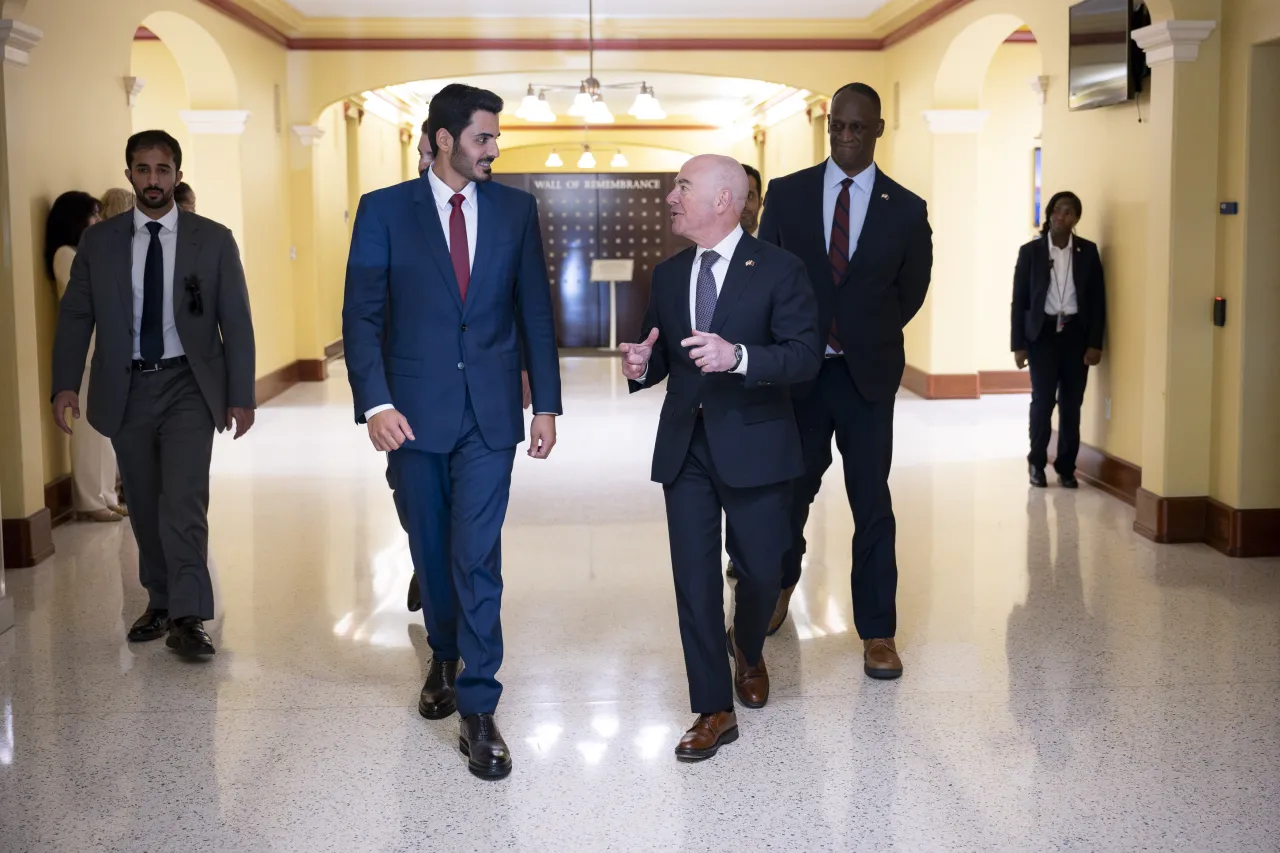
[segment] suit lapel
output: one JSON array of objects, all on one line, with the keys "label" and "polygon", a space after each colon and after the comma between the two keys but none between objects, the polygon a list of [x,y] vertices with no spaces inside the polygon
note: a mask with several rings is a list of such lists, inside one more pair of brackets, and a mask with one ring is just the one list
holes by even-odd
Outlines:
[{"label": "suit lapel", "polygon": [[867,208],[866,216],[858,240],[858,245],[851,259],[841,284],[845,283],[850,279],[855,267],[865,261],[881,241],[881,235],[887,226],[886,220],[892,215],[892,195],[889,191],[887,180],[882,171],[877,166],[876,174]]},{"label": "suit lapel", "polygon": [[826,162],[810,169],[810,174],[806,177],[805,202],[802,214],[807,221],[802,233],[810,234],[815,246],[808,251],[824,257],[829,255],[826,232],[829,224],[823,220]]},{"label": "suit lapel", "polygon": [[755,267],[753,257],[759,250],[759,244],[756,239],[744,233],[729,262],[729,266],[716,305],[709,332],[719,334],[733,308],[753,275]]},{"label": "suit lapel", "polygon": [[439,270],[442,284],[446,287],[461,313],[463,307],[457,278],[453,270],[448,247],[430,186],[429,179],[424,175],[414,186],[414,203],[415,213],[427,243],[429,254]]},{"label": "suit lapel", "polygon": [[180,213],[178,225],[171,298],[176,325],[180,307],[184,305],[184,297],[186,282],[194,273],[199,247],[200,224],[198,218],[186,213]]},{"label": "suit lapel", "polygon": [[111,266],[116,278],[116,288],[121,298],[126,320],[131,328],[134,316],[133,264],[134,215],[133,210],[119,217],[121,224],[111,241],[112,253]]},{"label": "suit lapel", "polygon": [[468,291],[468,296],[463,310],[465,315],[468,306],[474,304],[477,291],[484,281],[484,277],[488,270],[498,230],[495,220],[499,215],[499,210],[488,194],[486,185],[476,184],[475,200],[477,205],[476,244]]},{"label": "suit lapel", "polygon": [[676,301],[673,310],[678,321],[677,325],[680,335],[676,341],[669,342],[669,346],[682,349],[679,342],[692,336],[692,319],[690,309],[690,284],[696,248],[690,247],[676,256],[673,266],[673,275],[676,279],[670,289]]}]

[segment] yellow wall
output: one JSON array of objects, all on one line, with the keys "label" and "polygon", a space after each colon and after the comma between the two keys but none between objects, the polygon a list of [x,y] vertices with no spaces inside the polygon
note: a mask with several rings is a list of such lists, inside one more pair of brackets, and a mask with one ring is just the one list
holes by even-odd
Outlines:
[{"label": "yellow wall", "polygon": [[814,165],[814,126],[802,111],[766,129],[765,166],[761,169],[766,182]]},{"label": "yellow wall", "polygon": [[323,345],[341,338],[341,311],[350,232],[349,221],[356,211],[347,209],[346,132],[341,104],[336,104],[325,110],[316,124],[326,131],[312,149],[314,194],[315,251],[319,293],[319,340]]},{"label": "yellow wall", "polygon": [[[133,43],[130,61],[130,75],[146,80],[146,84],[133,109],[131,126],[134,133],[148,128],[165,130],[176,138],[186,154],[192,151],[191,137],[179,115],[180,111],[190,109],[190,99],[181,69],[169,48],[162,41],[138,41]],[[201,164],[197,162],[184,162],[184,180],[194,185],[200,183]],[[124,169],[123,146],[116,146],[120,148],[119,167]]]},{"label": "yellow wall", "polygon": [[361,194],[402,182],[403,161],[399,127],[388,122],[370,113],[366,113],[359,125],[360,142],[359,147],[359,180]]},{"label": "yellow wall", "polygon": [[1002,44],[992,60],[980,100],[980,108],[989,113],[978,139],[979,166],[978,187],[973,214],[980,224],[977,257],[978,264],[977,291],[971,320],[975,325],[976,366],[977,370],[1010,370],[1015,367],[1009,349],[1009,314],[1012,274],[1019,246],[1034,236],[1032,209],[1034,148],[1040,144],[1041,104],[1027,82],[1040,74],[1041,60],[1037,44]]}]

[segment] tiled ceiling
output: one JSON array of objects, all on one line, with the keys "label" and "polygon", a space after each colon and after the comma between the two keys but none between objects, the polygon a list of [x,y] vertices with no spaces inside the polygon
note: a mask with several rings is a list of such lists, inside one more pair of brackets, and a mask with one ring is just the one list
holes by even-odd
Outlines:
[{"label": "tiled ceiling", "polygon": [[[837,19],[861,20],[868,17],[887,4],[890,0],[800,0],[788,3],[777,0],[700,0],[692,3],[687,0],[647,0],[641,4],[633,0],[595,0],[595,15],[602,17],[626,18]],[[467,6],[441,0],[285,0],[307,17],[382,18],[537,17],[555,16],[574,17],[586,16],[588,0],[540,0],[539,4],[526,0],[489,0],[485,3]]]}]

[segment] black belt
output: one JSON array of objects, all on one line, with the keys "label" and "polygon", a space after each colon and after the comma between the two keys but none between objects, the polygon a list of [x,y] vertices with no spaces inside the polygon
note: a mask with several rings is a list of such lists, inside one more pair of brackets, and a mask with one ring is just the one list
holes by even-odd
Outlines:
[{"label": "black belt", "polygon": [[134,360],[132,363],[132,368],[134,372],[148,373],[183,366],[188,364],[188,360],[186,356],[180,356],[172,358],[165,359],[155,362],[149,363],[142,360]]}]

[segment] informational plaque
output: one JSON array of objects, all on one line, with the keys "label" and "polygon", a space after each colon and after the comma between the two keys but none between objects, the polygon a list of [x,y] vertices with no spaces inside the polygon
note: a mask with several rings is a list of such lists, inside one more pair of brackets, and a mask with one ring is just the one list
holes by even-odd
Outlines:
[{"label": "informational plaque", "polygon": [[633,276],[635,263],[633,258],[611,258],[607,259],[597,258],[592,261],[590,277],[593,282],[630,282]]}]

